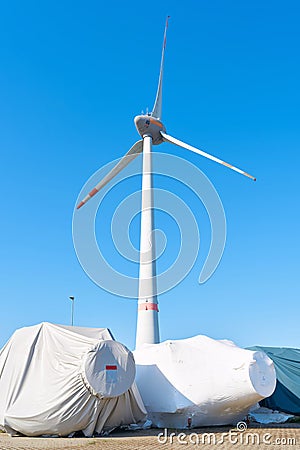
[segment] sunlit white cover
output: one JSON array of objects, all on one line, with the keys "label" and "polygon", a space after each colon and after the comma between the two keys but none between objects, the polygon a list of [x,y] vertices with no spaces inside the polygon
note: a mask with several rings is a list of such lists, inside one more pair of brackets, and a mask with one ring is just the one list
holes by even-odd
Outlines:
[{"label": "sunlit white cover", "polygon": [[187,339],[168,341],[157,344],[145,344],[134,351],[137,371],[136,381],[149,417],[156,427],[179,428],[216,425],[235,424],[245,416],[252,405],[273,393],[276,383],[275,369],[272,361],[264,352],[245,350],[238,347],[231,341],[222,340],[218,341],[205,336],[200,335]]}]

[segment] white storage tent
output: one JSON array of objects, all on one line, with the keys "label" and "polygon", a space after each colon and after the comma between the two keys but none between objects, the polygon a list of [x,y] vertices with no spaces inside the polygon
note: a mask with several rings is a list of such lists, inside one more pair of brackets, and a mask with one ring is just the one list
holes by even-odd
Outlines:
[{"label": "white storage tent", "polygon": [[134,381],[135,375],[135,363],[132,353],[123,345],[114,341],[109,329],[72,327],[43,323],[34,326],[18,329],[7,343],[0,351],[0,427],[12,434],[20,433],[28,436],[51,435],[66,436],[80,429],[87,437],[103,430],[126,424],[136,423],[145,419],[146,412]]},{"label": "white storage tent", "polygon": [[157,344],[145,344],[134,351],[137,371],[136,381],[150,420],[152,420],[154,426],[164,428],[181,428],[217,425],[235,424],[246,415],[250,407],[262,399],[271,395],[275,388],[276,382],[275,368],[272,361],[264,352],[245,350],[238,347],[230,341],[219,341],[200,335],[187,339],[168,341]]}]

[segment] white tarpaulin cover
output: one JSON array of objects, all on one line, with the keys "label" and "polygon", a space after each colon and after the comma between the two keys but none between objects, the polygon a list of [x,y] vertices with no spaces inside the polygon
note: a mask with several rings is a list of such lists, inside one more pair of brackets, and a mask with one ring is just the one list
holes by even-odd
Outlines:
[{"label": "white tarpaulin cover", "polygon": [[284,423],[291,419],[295,417],[294,415],[287,414],[283,412],[275,411],[265,407],[260,407],[259,404],[255,404],[250,410],[248,415],[250,419],[255,421],[255,422],[263,424],[280,423]]},{"label": "white tarpaulin cover", "polygon": [[145,419],[146,412],[134,382],[135,374],[135,363],[132,353],[124,346],[114,340],[108,329],[72,327],[43,323],[17,330],[0,352],[0,426],[11,434],[21,433],[28,436],[49,435],[67,436],[73,432],[81,430],[87,436],[118,426],[135,423]]},{"label": "white tarpaulin cover", "polygon": [[179,428],[216,425],[235,424],[246,415],[251,405],[272,394],[275,388],[276,380],[275,369],[272,361],[264,352],[243,350],[230,341],[217,341],[205,336],[200,335],[188,339],[169,341],[151,345],[144,344],[134,352],[137,371],[136,381],[150,420],[158,427]]}]

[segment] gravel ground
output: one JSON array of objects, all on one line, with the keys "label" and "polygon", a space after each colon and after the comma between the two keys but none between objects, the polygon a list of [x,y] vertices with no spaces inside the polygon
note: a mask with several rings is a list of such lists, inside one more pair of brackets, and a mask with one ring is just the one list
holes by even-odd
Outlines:
[{"label": "gravel ground", "polygon": [[[184,432],[181,430],[168,430],[166,434],[164,430],[154,429],[131,432],[115,432],[106,437],[94,438],[43,438],[11,437],[4,433],[0,433],[0,450],[35,450],[62,449],[67,450],[71,449],[104,450],[109,449],[114,450],[173,449],[192,448],[211,449],[216,448],[225,450],[232,449],[241,449],[248,448],[266,450],[274,448],[300,450],[300,424],[288,424],[264,427],[252,423],[245,431],[238,431],[228,427],[206,428],[196,429]],[[162,433],[159,438],[158,433]]]}]

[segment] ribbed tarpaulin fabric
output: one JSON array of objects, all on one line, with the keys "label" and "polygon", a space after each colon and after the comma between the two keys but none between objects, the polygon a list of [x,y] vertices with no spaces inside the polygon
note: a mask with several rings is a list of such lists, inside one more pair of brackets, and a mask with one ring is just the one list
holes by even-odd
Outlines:
[{"label": "ribbed tarpaulin fabric", "polygon": [[87,437],[104,430],[122,425],[136,423],[145,419],[146,411],[134,381],[135,375],[135,363],[132,353],[123,345],[115,341],[107,328],[92,328],[70,327],[46,323],[42,323],[37,325],[20,329],[15,332],[7,343],[0,351],[0,427],[12,435],[20,433],[29,436],[50,435],[67,436],[76,431],[82,431]]}]

